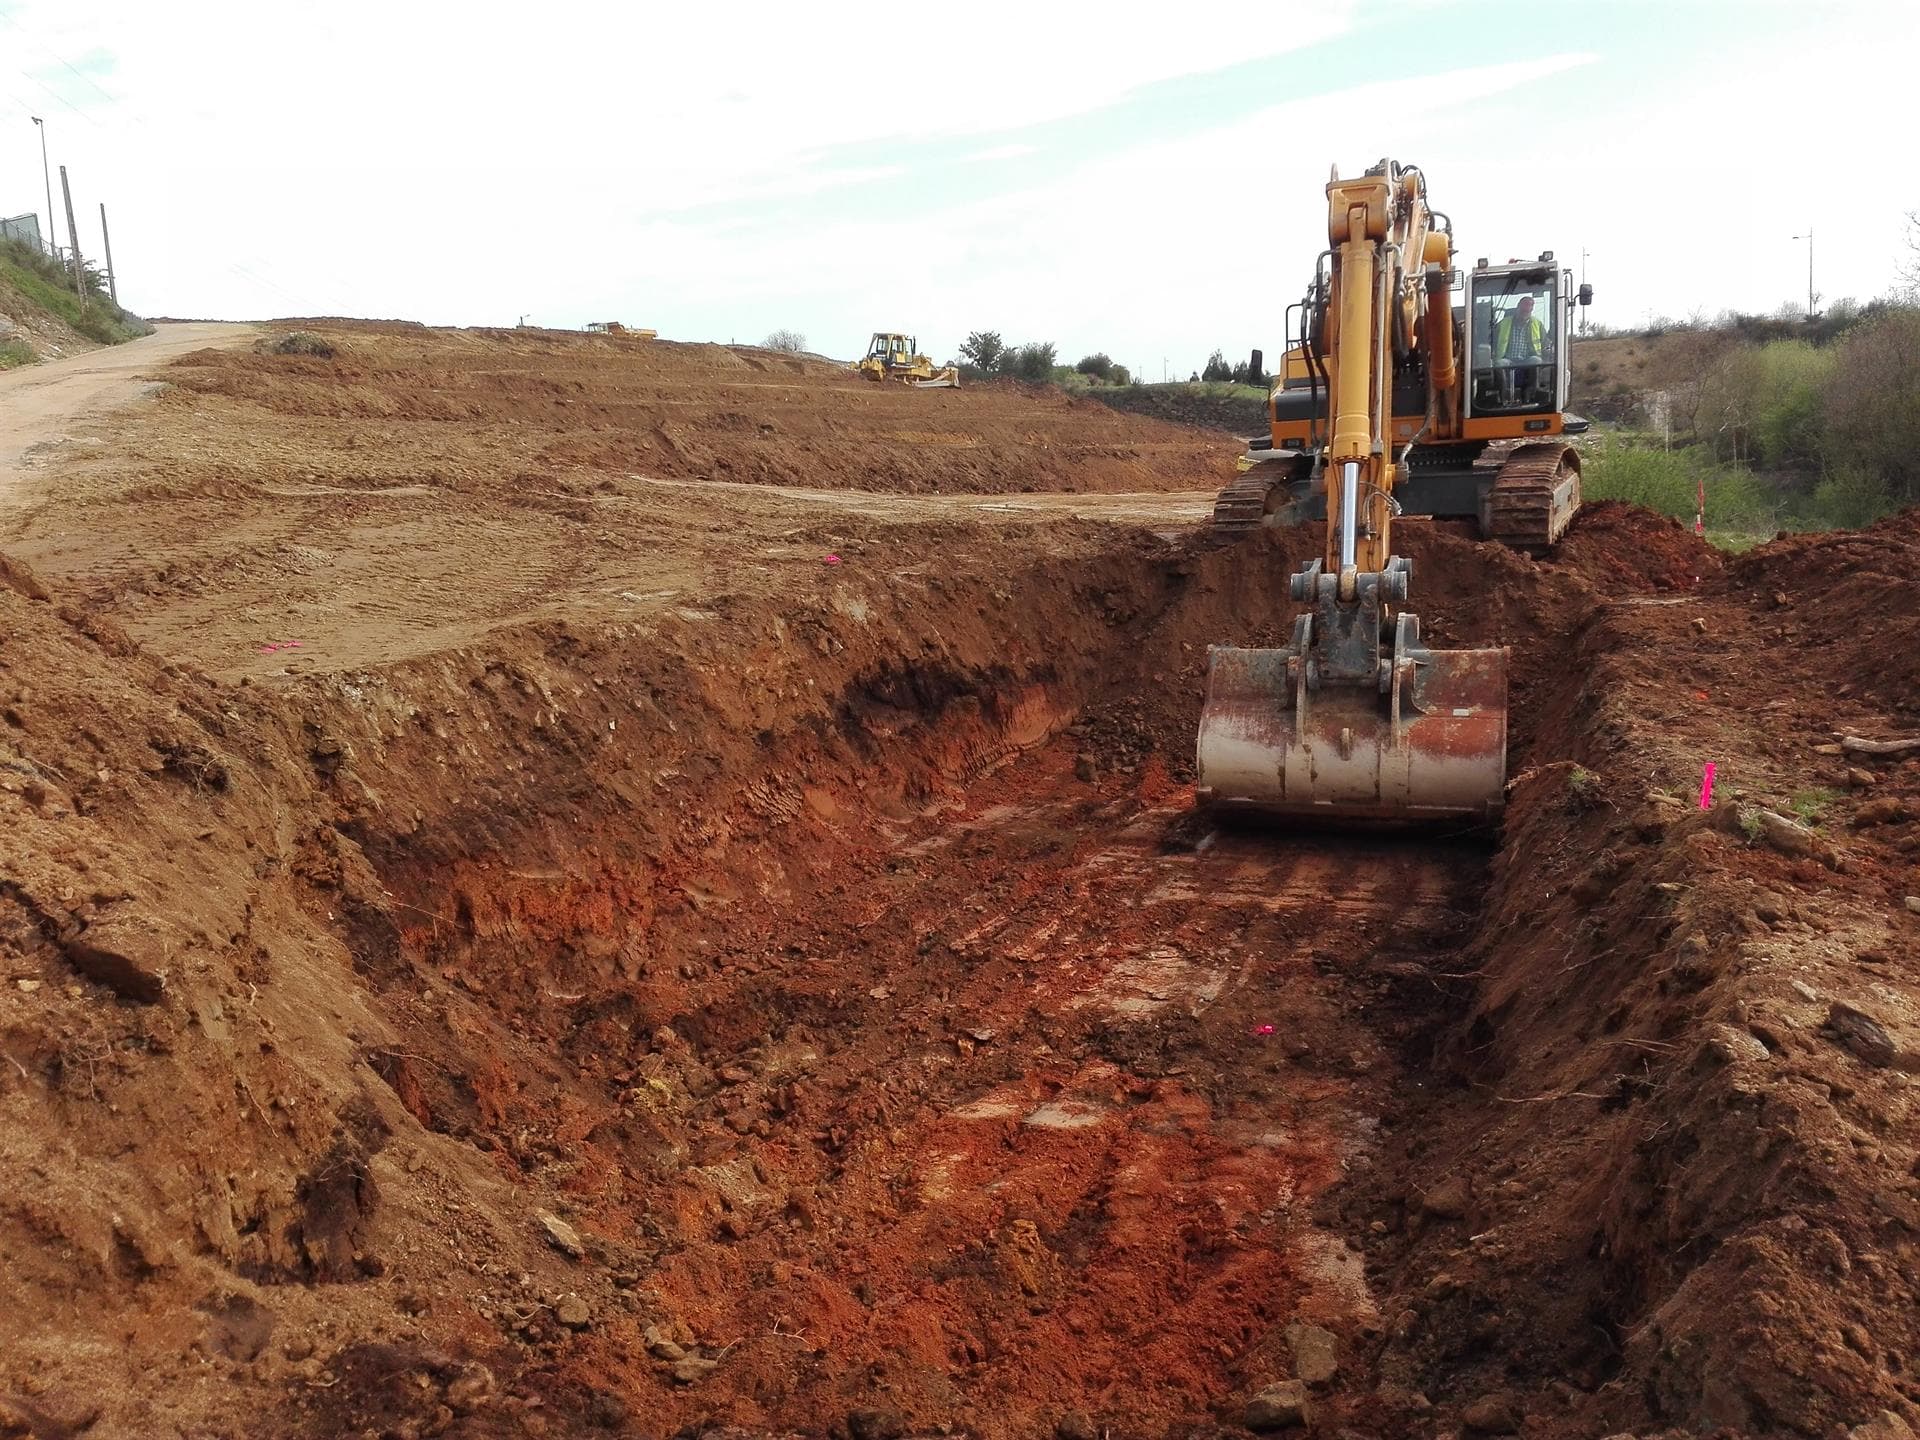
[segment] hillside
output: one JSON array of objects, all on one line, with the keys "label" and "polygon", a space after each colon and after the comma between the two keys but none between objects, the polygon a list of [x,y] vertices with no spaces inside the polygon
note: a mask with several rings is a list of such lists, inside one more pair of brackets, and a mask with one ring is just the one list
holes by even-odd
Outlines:
[{"label": "hillside", "polygon": [[11,241],[0,244],[0,370],[77,353],[151,333],[151,326],[108,299],[98,273],[88,270],[90,294],[85,303],[74,293],[58,264],[30,247]]}]

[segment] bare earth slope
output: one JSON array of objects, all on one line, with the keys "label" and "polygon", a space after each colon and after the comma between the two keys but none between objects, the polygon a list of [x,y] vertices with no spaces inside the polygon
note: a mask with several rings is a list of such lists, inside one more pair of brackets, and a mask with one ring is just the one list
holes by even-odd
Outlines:
[{"label": "bare earth slope", "polygon": [[[542,335],[334,326],[335,362],[227,350],[185,356],[161,393],[29,471],[0,532],[0,1340],[0,1436],[696,1434],[1237,1435],[1258,1392],[1328,1434],[1826,1434],[1919,1421],[1914,1128],[1920,756],[1830,754],[1835,728],[1887,740],[1920,725],[1866,618],[1912,614],[1914,520],[1763,548],[1729,570],[1675,525],[1616,505],[1591,508],[1552,561],[1535,562],[1431,523],[1402,530],[1429,639],[1514,647],[1513,787],[1501,837],[1219,831],[1191,813],[1190,748],[1207,643],[1278,639],[1286,577],[1314,537],[1275,531],[1222,551],[1191,539],[1232,454],[1217,438],[1020,391],[898,392],[757,352]],[[1813,819],[1813,833],[1769,830],[1758,805]],[[1715,809],[1697,808],[1704,761],[1720,767]]]}]

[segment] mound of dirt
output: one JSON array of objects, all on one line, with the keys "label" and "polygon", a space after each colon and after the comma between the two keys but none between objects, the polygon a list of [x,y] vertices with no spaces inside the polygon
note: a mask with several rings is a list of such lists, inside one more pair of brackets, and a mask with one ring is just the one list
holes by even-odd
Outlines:
[{"label": "mound of dirt", "polygon": [[1738,558],[1731,569],[1734,582],[1743,587],[1757,609],[1770,612],[1773,639],[1824,641],[1832,653],[1832,682],[1908,714],[1920,712],[1920,509],[1910,509],[1856,533],[1840,536],[1783,536]]}]

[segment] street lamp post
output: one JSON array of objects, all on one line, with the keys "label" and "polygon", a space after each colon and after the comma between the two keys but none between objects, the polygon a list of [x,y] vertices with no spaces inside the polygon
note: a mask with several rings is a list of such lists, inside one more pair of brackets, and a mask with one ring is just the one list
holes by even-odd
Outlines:
[{"label": "street lamp post", "polygon": [[1814,252],[1813,248],[1814,234],[1811,225],[1805,235],[1796,235],[1791,238],[1798,240],[1804,239],[1808,246],[1808,282],[1807,319],[1810,324],[1814,319]]},{"label": "street lamp post", "polygon": [[49,254],[57,258],[58,248],[56,242],[55,221],[51,196],[50,173],[47,161],[46,136],[44,118],[37,116],[31,116],[33,123],[38,127],[42,143],[43,157],[43,173],[46,191],[48,232],[47,243]]}]

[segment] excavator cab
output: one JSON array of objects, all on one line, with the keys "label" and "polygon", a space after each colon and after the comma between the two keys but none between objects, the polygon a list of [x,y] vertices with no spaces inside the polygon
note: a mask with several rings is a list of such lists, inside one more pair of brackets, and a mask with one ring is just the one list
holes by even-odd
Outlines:
[{"label": "excavator cab", "polygon": [[1465,277],[1471,367],[1465,409],[1467,417],[1554,415],[1564,410],[1567,392],[1567,307],[1560,299],[1561,272],[1554,268],[1550,253],[1537,265],[1480,266]]}]

